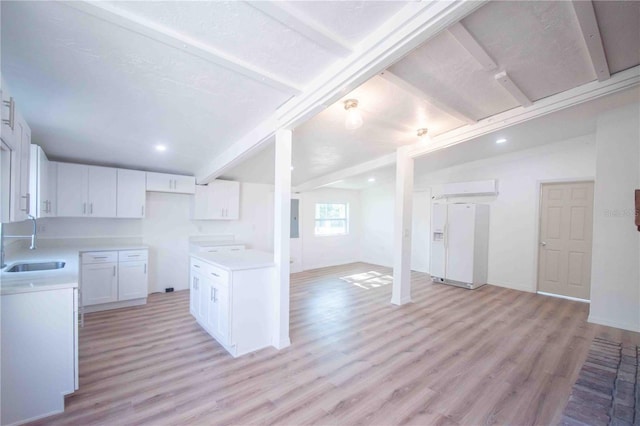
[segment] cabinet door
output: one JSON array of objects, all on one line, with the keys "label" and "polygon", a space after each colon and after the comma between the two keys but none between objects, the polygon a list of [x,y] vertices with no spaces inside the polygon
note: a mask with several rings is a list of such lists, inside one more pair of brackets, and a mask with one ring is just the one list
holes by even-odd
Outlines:
[{"label": "cabinet door", "polygon": [[207,315],[206,320],[207,328],[211,334],[219,340],[219,306],[218,299],[217,284],[214,280],[208,279],[209,285],[207,289],[207,294],[206,294],[208,305]]},{"label": "cabinet door", "polygon": [[108,263],[92,264],[87,264],[82,266],[81,288],[83,306],[114,302],[118,300],[117,271],[117,263],[113,262]]},{"label": "cabinet door", "polygon": [[198,280],[199,296],[198,311],[196,317],[207,330],[211,331],[208,321],[211,304],[212,284],[210,279],[203,275],[201,275],[199,281]]},{"label": "cabinet door", "polygon": [[200,287],[201,275],[198,270],[192,267],[191,269],[190,296],[190,312],[194,317],[198,318],[200,298]]},{"label": "cabinet door", "polygon": [[45,215],[49,217],[55,217],[57,214],[57,177],[58,163],[50,161],[46,161],[48,162],[48,178],[46,184],[48,187],[47,193],[48,197],[48,207]]},{"label": "cabinet door", "polygon": [[191,194],[195,194],[195,177],[190,176],[173,175],[173,192]]},{"label": "cabinet door", "polygon": [[209,313],[211,319],[210,321],[212,329],[221,343],[227,346],[229,335],[229,297],[228,288],[226,285],[213,281],[213,305]]},{"label": "cabinet door", "polygon": [[87,215],[87,199],[86,201],[88,178],[88,167],[84,165],[71,164],[67,163],[58,163],[57,168],[57,215],[61,217],[81,217]]},{"label": "cabinet door", "polygon": [[216,180],[208,184],[208,215],[209,219],[226,219],[225,215],[227,207],[226,195],[227,193],[227,188],[224,181]]},{"label": "cabinet door", "polygon": [[163,192],[173,192],[173,184],[172,175],[165,174],[161,173],[147,172],[146,175],[146,191]]},{"label": "cabinet door", "polygon": [[30,214],[35,217],[39,218],[47,216],[49,206],[48,197],[48,192],[49,188],[48,183],[48,175],[49,163],[43,151],[39,146],[32,144],[30,148],[31,150],[30,159],[29,194],[30,200],[29,204],[30,210]]},{"label": "cabinet door", "polygon": [[88,166],[88,214],[92,217],[104,217],[109,218],[116,217],[117,189],[117,173],[116,169],[103,167],[92,166]]},{"label": "cabinet door", "polygon": [[227,184],[225,197],[226,201],[226,211],[225,218],[231,220],[235,220],[239,219],[240,215],[240,182],[229,181]]},{"label": "cabinet door", "polygon": [[29,211],[29,178],[30,138],[30,131],[25,121],[16,113],[15,118],[13,135],[15,144],[15,148],[12,152],[11,188],[13,207],[10,212],[12,221],[22,221],[27,219],[27,215]]},{"label": "cabinet door", "polygon": [[210,193],[211,187],[204,185],[197,185],[195,188],[195,194],[192,200],[192,205],[191,216],[192,220],[205,220],[210,219],[209,207],[210,201]]},{"label": "cabinet door", "polygon": [[126,300],[144,298],[148,297],[148,288],[147,261],[134,261],[132,262],[120,262],[118,265],[118,300],[122,301]]},{"label": "cabinet door", "polygon": [[118,169],[117,172],[117,217],[122,218],[143,218],[145,215],[146,193],[146,173],[141,171]]}]

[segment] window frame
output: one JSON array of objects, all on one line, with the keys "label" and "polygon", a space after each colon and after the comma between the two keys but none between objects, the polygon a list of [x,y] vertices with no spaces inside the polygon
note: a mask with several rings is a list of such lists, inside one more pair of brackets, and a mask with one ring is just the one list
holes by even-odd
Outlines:
[{"label": "window frame", "polygon": [[[331,237],[344,236],[349,235],[350,231],[350,221],[349,202],[316,202],[314,205],[314,237]],[[340,205],[344,206],[345,217],[336,218],[318,217],[318,205]],[[317,225],[319,221],[344,221],[344,232],[338,233],[329,233],[331,234],[318,233],[318,227]]]}]

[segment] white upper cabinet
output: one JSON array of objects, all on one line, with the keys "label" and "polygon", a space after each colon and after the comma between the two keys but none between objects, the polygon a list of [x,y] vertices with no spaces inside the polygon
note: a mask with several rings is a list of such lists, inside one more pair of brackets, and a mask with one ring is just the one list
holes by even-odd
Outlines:
[{"label": "white upper cabinet", "polygon": [[83,165],[64,163],[57,163],[57,215],[61,217],[82,217],[87,215],[88,171],[88,167]]},{"label": "white upper cabinet", "polygon": [[29,189],[30,201],[30,214],[37,218],[54,216],[53,210],[54,206],[53,198],[55,198],[55,186],[50,183],[53,180],[51,174],[52,167],[44,152],[39,146],[33,144],[31,145]]},{"label": "white upper cabinet", "polygon": [[141,218],[145,217],[146,201],[146,172],[133,170],[117,169],[117,217],[122,218]]},{"label": "white upper cabinet", "polygon": [[216,180],[206,185],[197,185],[192,207],[192,220],[235,220],[239,219],[240,213],[240,183],[234,181]]},{"label": "white upper cabinet", "polygon": [[176,175],[151,172],[146,172],[146,190],[154,192],[163,192],[178,193],[195,194],[195,177],[191,176]]},{"label": "white upper cabinet", "polygon": [[116,217],[117,187],[117,174],[116,169],[111,168],[62,163],[57,164],[57,216],[64,217],[102,217],[109,218]]},{"label": "white upper cabinet", "polygon": [[100,167],[94,166],[88,166],[88,214],[92,217],[104,217],[109,218],[116,217],[117,189],[117,170],[113,168]]}]

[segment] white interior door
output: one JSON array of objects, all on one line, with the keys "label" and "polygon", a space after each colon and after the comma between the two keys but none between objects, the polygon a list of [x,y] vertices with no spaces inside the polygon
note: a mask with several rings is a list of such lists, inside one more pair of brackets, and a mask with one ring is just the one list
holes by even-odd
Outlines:
[{"label": "white interior door", "polygon": [[576,182],[574,183],[555,183],[542,185],[541,192],[538,291],[589,300],[590,295],[591,261],[593,218],[593,182]]},{"label": "white interior door", "polygon": [[475,228],[475,206],[472,204],[448,204],[447,218],[446,245],[447,249],[446,270],[446,279],[467,283],[473,283],[474,240]]}]

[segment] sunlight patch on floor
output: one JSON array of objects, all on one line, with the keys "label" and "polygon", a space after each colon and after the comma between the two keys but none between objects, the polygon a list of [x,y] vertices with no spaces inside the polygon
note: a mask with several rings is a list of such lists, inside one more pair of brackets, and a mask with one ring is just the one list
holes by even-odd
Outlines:
[{"label": "sunlight patch on floor", "polygon": [[393,279],[392,275],[387,275],[383,274],[373,271],[362,273],[341,277],[340,279],[353,285],[367,290],[374,288],[378,288],[392,283]]}]

